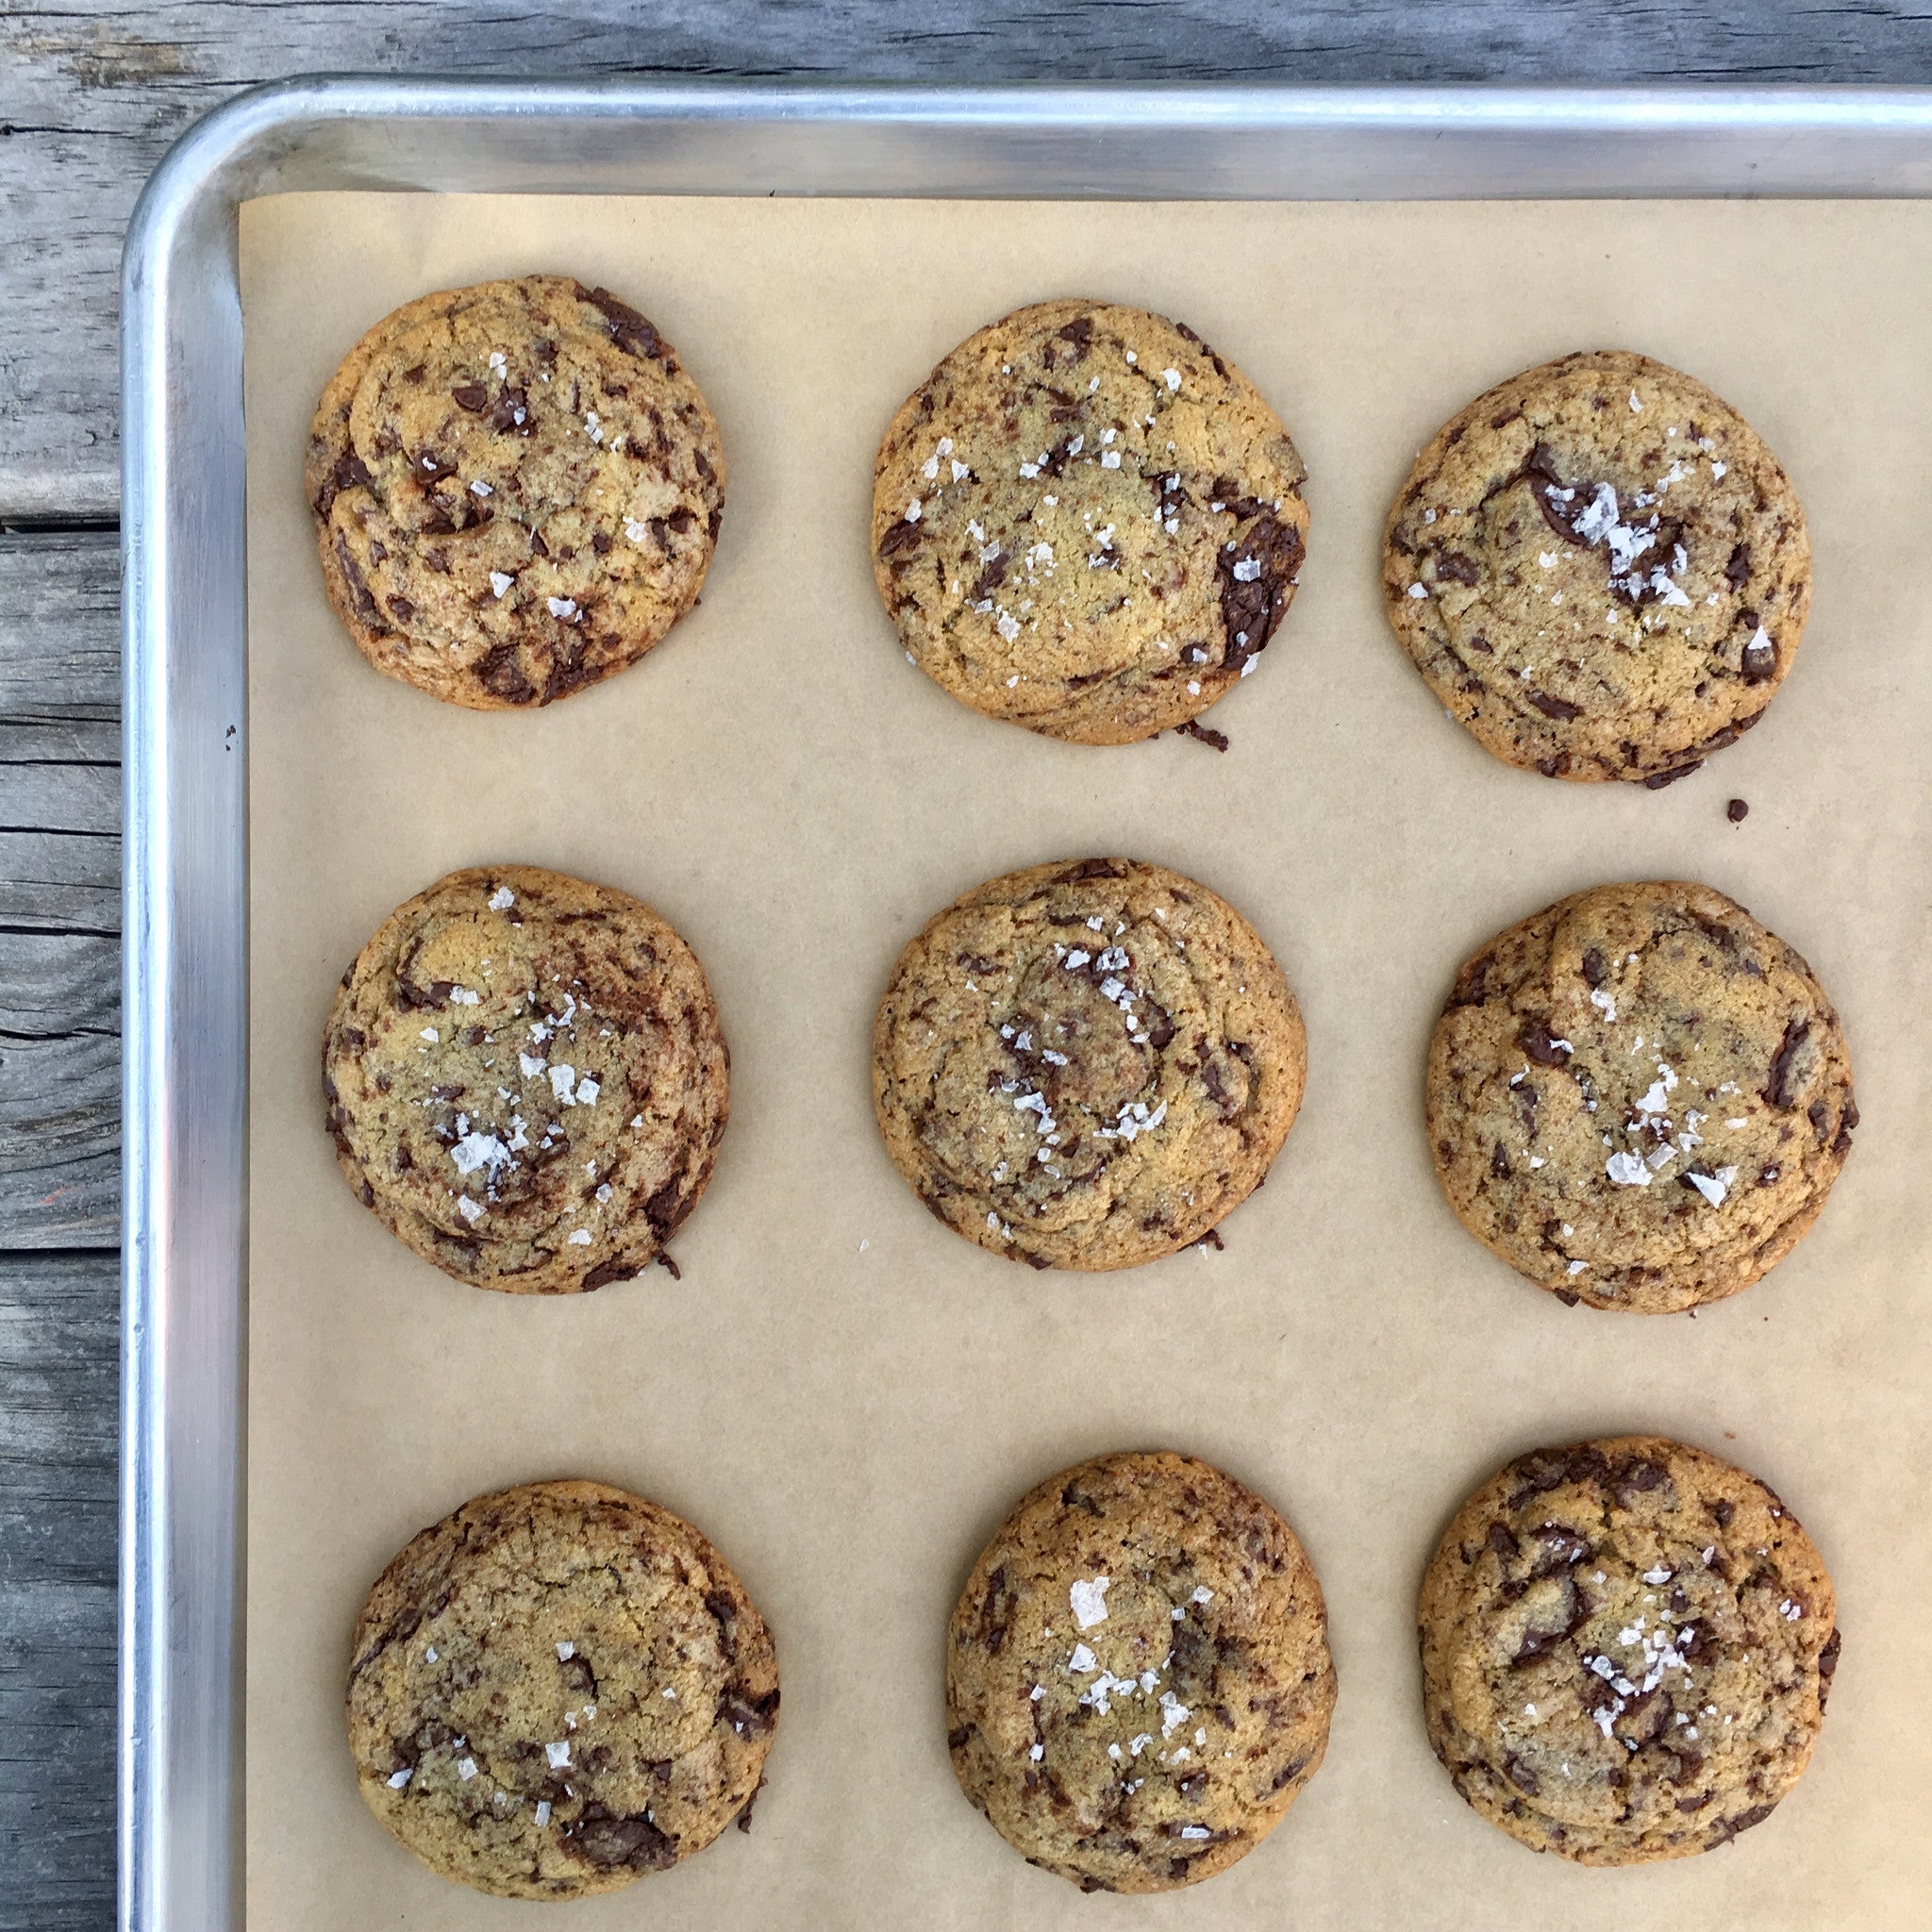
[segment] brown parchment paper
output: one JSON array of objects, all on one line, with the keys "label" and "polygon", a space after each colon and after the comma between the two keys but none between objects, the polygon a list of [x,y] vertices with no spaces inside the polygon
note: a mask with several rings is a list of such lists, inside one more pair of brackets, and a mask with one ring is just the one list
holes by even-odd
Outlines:
[{"label": "brown parchment paper", "polygon": [[[258,201],[242,210],[250,515],[253,1014],[248,1510],[247,1891],[251,1927],[1029,1927],[1626,1928],[1631,1923],[1889,1930],[1932,1922],[1932,1564],[1927,1073],[1932,1071],[1932,618],[1926,541],[1932,205],[1105,206],[334,195]],[[1210,714],[1230,752],[1174,738],[1108,750],[1056,743],[968,712],[905,662],[874,593],[866,548],[873,454],[891,410],[948,347],[1009,306],[1073,291],[1184,318],[1260,384],[1309,463],[1313,531],[1300,595],[1257,674]],[[1811,959],[1846,1021],[1863,1118],[1854,1156],[1818,1227],[1769,1279],[1690,1321],[1569,1310],[1485,1254],[1439,1197],[1420,1124],[1425,1041],[1457,963],[1500,926],[1587,884],[1658,874],[1702,878],[1739,898]],[[1645,1870],[1585,1870],[1528,1854],[1465,1808],[1424,1740],[1412,1620],[1419,1573],[1449,1514],[1503,1459],[1542,1442],[1654,1429],[1712,1447],[1774,1483],[1814,1535],[1839,1585],[1844,1657],[1814,1766],[1771,1823],[1721,1853]],[[562,1908],[492,1901],[432,1877],[388,1840],[358,1798],[341,1721],[347,1636],[368,1584],[410,1534],[480,1491],[562,1474],[613,1480],[689,1516],[728,1554],[776,1633],[785,1705],[754,1829],[622,1894]],[[640,667],[539,714],[481,716],[441,706],[368,670],[325,604],[300,479],[308,414],[334,364],[370,323],[419,291],[532,269],[570,272],[633,299],[674,341],[720,417],[731,471],[722,542],[701,607]],[[1799,661],[1760,728],[1665,791],[1552,783],[1502,766],[1444,718],[1384,625],[1375,569],[1381,519],[1418,446],[1484,386],[1559,351],[1634,346],[1697,373],[1741,409],[1786,461],[1811,520],[1818,593]],[[1311,1067],[1305,1109],[1266,1187],[1224,1224],[1225,1248],[1109,1275],[1035,1274],[947,1235],[890,1167],[869,1108],[869,1022],[897,950],[932,910],[991,874],[1088,853],[1132,853],[1200,876],[1246,912],[1277,952],[1306,1008]],[[337,1175],[317,1093],[319,1038],[336,977],[391,907],[452,867],[501,859],[548,864],[641,894],[689,938],[712,979],[733,1053],[732,1119],[711,1191],[675,1245],[683,1272],[549,1302],[482,1292],[447,1279],[385,1235]],[[956,1789],[943,1743],[942,1630],[973,1557],[1028,1485],[1090,1453],[1170,1444],[1210,1458],[1272,1499],[1305,1540],[1326,1590],[1341,1689],[1326,1763],[1276,1834],[1230,1874],[1165,1898],[1084,1897],[1008,1851]]]}]

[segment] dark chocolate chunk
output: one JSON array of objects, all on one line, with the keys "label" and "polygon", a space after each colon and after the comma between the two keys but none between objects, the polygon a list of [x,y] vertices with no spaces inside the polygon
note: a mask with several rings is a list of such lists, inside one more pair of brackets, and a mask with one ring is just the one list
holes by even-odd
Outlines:
[{"label": "dark chocolate chunk", "polygon": [[1792,1088],[1793,1064],[1809,1033],[1809,1021],[1803,1017],[1794,1015],[1789,1022],[1780,1045],[1773,1060],[1762,1096],[1769,1105],[1781,1112],[1795,1109],[1797,1097]]},{"label": "dark chocolate chunk", "polygon": [[559,1837],[567,1848],[593,1864],[608,1867],[626,1866],[645,1870],[667,1870],[677,1861],[676,1844],[643,1813],[623,1816],[612,1815],[600,1804],[591,1803],[579,1817],[565,1825]]}]

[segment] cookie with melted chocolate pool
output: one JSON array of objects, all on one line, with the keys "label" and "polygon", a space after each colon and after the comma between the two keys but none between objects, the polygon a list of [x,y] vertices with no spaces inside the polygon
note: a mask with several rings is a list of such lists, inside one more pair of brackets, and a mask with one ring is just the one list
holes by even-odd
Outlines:
[{"label": "cookie with melted chocolate pool", "polygon": [[1514,1460],[1470,1497],[1442,1538],[1424,1575],[1418,1610],[1425,1720],[1430,1741],[1459,1792],[1480,1815],[1529,1847],[1594,1866],[1683,1857],[1722,1845],[1768,1818],[1810,1762],[1840,1652],[1833,1587],[1817,1549],[1776,1495],[1758,1480],[1707,1452],[1658,1437],[1632,1436],[1537,1452]]},{"label": "cookie with melted chocolate pool", "polygon": [[359,650],[376,669],[448,702],[482,710],[544,705],[620,671],[650,651],[699,597],[722,520],[725,470],[716,422],[691,375],[652,323],[609,291],[558,275],[529,275],[422,296],[382,319],[351,350],[321,396],[311,428],[305,478],[327,596]]},{"label": "cookie with melted chocolate pool", "polygon": [[871,540],[878,586],[908,656],[949,693],[979,711],[1057,738],[1090,743],[1126,743],[1192,720],[1255,669],[1292,600],[1309,527],[1302,463],[1282,425],[1251,381],[1180,323],[1122,306],[1065,298],[1026,307],[980,330],[951,352],[896,413],[877,455]]},{"label": "cookie with melted chocolate pool", "polygon": [[1570,780],[1628,779],[1657,787],[1685,774],[1757,724],[1793,662],[1812,594],[1810,551],[1803,510],[1780,463],[1737,412],[1697,380],[1637,353],[1605,351],[1565,357],[1501,383],[1457,413],[1424,449],[1389,515],[1383,584],[1391,625],[1441,702],[1498,758]]}]

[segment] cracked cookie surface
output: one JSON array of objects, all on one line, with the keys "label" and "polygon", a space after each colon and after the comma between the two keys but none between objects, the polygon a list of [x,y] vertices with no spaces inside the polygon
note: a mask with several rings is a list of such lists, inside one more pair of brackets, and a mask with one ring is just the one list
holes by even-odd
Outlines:
[{"label": "cracked cookie surface", "polygon": [[691,948],[647,905],[622,892],[532,867],[507,866],[454,872],[391,913],[342,977],[326,1028],[322,1067],[325,1119],[344,1178],[397,1239],[450,1274],[480,1286],[525,1293],[571,1292],[630,1277],[658,1257],[707,1187],[728,1114],[728,1056],[708,986]]},{"label": "cracked cookie surface", "polygon": [[477,1498],[414,1538],[376,1580],[355,1629],[347,1695],[348,1737],[362,1796],[404,1847],[439,1874],[499,1896],[558,1900],[617,1890],[706,1848],[735,1819],[747,1825],[776,1724],[779,1697],[775,1655],[768,1631],[735,1574],[702,1535],[670,1512],[615,1488],[586,1481],[551,1481]]},{"label": "cracked cookie surface", "polygon": [[562,276],[532,275],[425,295],[385,317],[346,356],[317,405],[305,472],[325,586],[335,611],[374,667],[447,702],[487,710],[546,704],[621,670],[647,653],[696,600],[715,547],[726,474],[716,424],[695,383],[652,324],[614,295]]},{"label": "cracked cookie surface", "polygon": [[1815,1746],[1840,1649],[1833,1589],[1818,1551],[1774,1493],[1755,1478],[1701,1450],[1657,1437],[1626,1437],[1537,1452],[1514,1461],[1471,1496],[1441,1540],[1424,1576],[1419,1612],[1425,1717],[1430,1741],[1461,1794],[1479,1814],[1528,1846],[1597,1866],[1678,1857],[1714,1848],[1763,1821],[1803,1774]]},{"label": "cracked cookie surface", "polygon": [[954,1613],[948,1636],[947,1714],[951,1757],[962,1790],[1008,1841],[1035,1863],[1091,1890],[1146,1892],[1192,1884],[1225,1869],[1253,1849],[1280,1821],[1323,1759],[1336,1690],[1321,1587],[1301,1545],[1275,1509],[1232,1478],[1194,1457],[1162,1452],[1106,1456],[1059,1474],[1026,1495],[980,1556]]},{"label": "cracked cookie surface", "polygon": [[1241,916],[1208,889],[1155,864],[1096,858],[1038,866],[986,882],[937,915],[903,952],[874,1024],[874,1108],[888,1150],[902,1174],[943,1224],[995,1253],[1040,1267],[1101,1270],[1131,1266],[1199,1241],[1261,1182],[1294,1121],[1306,1074],[1306,1037],[1296,1001],[1270,950]]},{"label": "cracked cookie surface", "polygon": [[1305,553],[1308,520],[1302,464],[1282,425],[1246,376],[1182,325],[1135,308],[1065,298],[1023,308],[982,329],[951,352],[896,414],[877,455],[872,534],[876,578],[909,657],[951,694],[981,712],[1061,739],[1096,743],[1131,742],[1194,718],[1254,669],[1288,608]]},{"label": "cracked cookie surface", "polygon": [[1426,1082],[1426,1128],[1441,1187],[1459,1219],[1487,1247],[1537,1285],[1599,1307],[1666,1313],[1719,1299],[1748,1286],[1787,1255],[1815,1221],[1844,1162],[1858,1118],[1844,1037],[1837,1014],[1803,958],[1724,895],[1694,883],[1657,882],[1599,887],[1560,901],[1499,936],[1463,966],[1433,1035]]},{"label": "cracked cookie surface", "polygon": [[1513,764],[1571,780],[1640,779],[1654,787],[1684,774],[1756,724],[1790,668],[1805,625],[1812,585],[1808,539],[1800,505],[1779,463],[1738,413],[1695,379],[1639,354],[1606,351],[1564,357],[1491,389],[1447,423],[1419,457],[1391,512],[1385,536],[1384,590],[1391,625],[1441,703],[1494,755]]}]

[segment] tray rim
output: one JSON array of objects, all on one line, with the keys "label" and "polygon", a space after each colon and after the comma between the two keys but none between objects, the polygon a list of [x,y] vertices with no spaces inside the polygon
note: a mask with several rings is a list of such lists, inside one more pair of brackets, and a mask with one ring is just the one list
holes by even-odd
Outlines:
[{"label": "tray rim", "polygon": [[242,1924],[248,991],[245,532],[238,210],[244,198],[299,188],[492,192],[970,194],[1142,198],[1446,198],[1546,195],[1932,195],[1932,88],[1383,87],[831,84],[780,81],[454,79],[324,75],[275,82],[234,96],[190,128],[155,170],[129,224],[123,263],[124,1200],[121,1454],[118,1924],[124,1932],[226,1932]]}]

